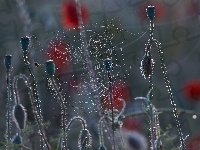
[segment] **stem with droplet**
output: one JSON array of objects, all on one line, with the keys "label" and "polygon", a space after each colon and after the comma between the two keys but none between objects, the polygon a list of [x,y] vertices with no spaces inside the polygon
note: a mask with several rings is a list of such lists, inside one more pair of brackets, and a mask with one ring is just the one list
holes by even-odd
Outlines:
[{"label": "stem with droplet", "polygon": [[32,85],[33,93],[32,91],[34,103],[36,103],[36,111],[35,109],[36,113],[36,118],[38,125],[40,133],[39,134],[41,138],[41,148],[43,149],[44,144],[42,143],[44,142],[48,150],[50,150],[51,149],[49,144],[48,143],[44,133],[43,128],[41,124],[43,120],[41,113],[41,110],[40,105],[41,101],[40,101],[37,87],[37,83],[34,75],[33,74],[32,70],[31,69],[30,64],[28,60],[28,52],[23,52],[23,54],[24,62],[27,67],[30,74],[30,78],[31,77],[33,81],[32,80]]},{"label": "stem with droplet", "polygon": [[59,104],[60,103],[62,114],[61,112],[62,117],[62,121],[63,135],[63,147],[66,148],[67,148],[66,133],[66,122],[65,124],[66,120],[66,108],[64,104],[64,100],[60,92],[59,91],[59,90],[55,81],[52,75],[50,78],[50,79],[52,83],[53,87],[55,90],[57,94],[56,94],[58,97],[59,102],[58,100]]},{"label": "stem with droplet", "polygon": [[10,102],[11,98],[10,83],[10,69],[7,69],[7,76],[6,74],[7,78],[7,94],[8,98],[7,105],[7,143],[11,142],[10,141]]}]

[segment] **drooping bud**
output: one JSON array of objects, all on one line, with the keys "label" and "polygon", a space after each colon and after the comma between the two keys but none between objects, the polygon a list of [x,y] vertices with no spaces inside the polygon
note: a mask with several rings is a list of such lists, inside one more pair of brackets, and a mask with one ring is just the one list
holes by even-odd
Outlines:
[{"label": "drooping bud", "polygon": [[104,67],[105,71],[110,72],[112,69],[112,60],[108,58],[104,60]]},{"label": "drooping bud", "polygon": [[22,144],[22,137],[18,135],[15,135],[12,140],[12,143],[15,144]]},{"label": "drooping bud", "polygon": [[13,109],[13,119],[16,124],[17,128],[22,129],[24,129],[26,124],[27,116],[26,112],[24,108],[21,104],[18,104],[14,106]]},{"label": "drooping bud", "polygon": [[127,138],[128,138],[127,140],[128,144],[131,149],[135,149],[140,150],[147,149],[147,142],[145,138],[146,137],[142,137],[144,136],[138,132],[134,132],[131,134],[129,134]]},{"label": "drooping bud", "polygon": [[12,64],[12,55],[8,54],[9,55],[5,55],[4,61],[4,65],[6,69],[10,69]]},{"label": "drooping bud", "polygon": [[91,139],[91,135],[89,131],[90,130],[84,129],[80,132],[79,137],[78,144],[78,148],[79,146],[80,150],[84,150],[91,145],[92,141]]},{"label": "drooping bud", "polygon": [[27,52],[29,46],[30,38],[27,36],[23,36],[25,37],[21,37],[21,42],[20,40],[21,44],[21,47],[23,51],[23,52]]},{"label": "drooping bud", "polygon": [[48,75],[53,76],[55,73],[55,65],[53,61],[54,60],[47,60],[45,64],[46,64],[46,71]]},{"label": "drooping bud", "polygon": [[154,62],[149,55],[144,55],[142,60],[141,63],[141,67],[140,67],[142,75],[145,79],[150,77],[151,74],[154,66]]},{"label": "drooping bud", "polygon": [[146,8],[147,16],[150,20],[153,20],[155,16],[155,6],[149,5],[151,6],[149,6]]},{"label": "drooping bud", "polygon": [[100,150],[106,150],[108,149],[104,146],[101,146],[97,149]]}]

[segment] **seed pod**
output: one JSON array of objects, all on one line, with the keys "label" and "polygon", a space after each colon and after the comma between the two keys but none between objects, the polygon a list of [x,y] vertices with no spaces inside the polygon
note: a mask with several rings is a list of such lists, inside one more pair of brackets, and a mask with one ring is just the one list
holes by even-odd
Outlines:
[{"label": "seed pod", "polygon": [[17,128],[22,129],[24,129],[26,124],[27,116],[26,112],[24,108],[21,104],[18,104],[14,106],[13,111],[13,119],[16,124]]},{"label": "seed pod", "polygon": [[12,55],[8,54],[9,55],[5,55],[4,61],[4,65],[6,69],[10,69],[10,68],[12,64]]},{"label": "seed pod", "polygon": [[92,141],[91,140],[91,133],[90,135],[89,130],[85,129],[83,129],[80,133],[79,135],[78,146],[80,149],[80,150],[84,150],[91,145]]},{"label": "seed pod", "polygon": [[15,144],[22,144],[22,137],[18,135],[15,135],[12,140],[12,143]]},{"label": "seed pod", "polygon": [[45,64],[46,64],[46,72],[49,74],[47,75],[53,76],[55,73],[55,65],[53,61],[54,60],[47,60]]},{"label": "seed pod", "polygon": [[147,16],[150,20],[153,20],[155,16],[155,6],[149,5],[151,6],[149,6],[146,8]]},{"label": "seed pod", "polygon": [[28,36],[23,36],[25,37],[21,37],[21,42],[20,40],[21,44],[21,47],[24,52],[26,52],[28,50],[30,39]]},{"label": "seed pod", "polygon": [[147,55],[144,55],[142,60],[141,63],[141,67],[140,67],[142,75],[145,79],[150,77],[150,75],[152,72],[154,65],[154,63],[153,59],[149,58],[151,57]]},{"label": "seed pod", "polygon": [[106,150],[108,149],[104,146],[101,146],[97,149],[100,150]]},{"label": "seed pod", "polygon": [[105,71],[110,72],[112,68],[112,63],[111,59],[108,58],[104,60],[104,67]]}]

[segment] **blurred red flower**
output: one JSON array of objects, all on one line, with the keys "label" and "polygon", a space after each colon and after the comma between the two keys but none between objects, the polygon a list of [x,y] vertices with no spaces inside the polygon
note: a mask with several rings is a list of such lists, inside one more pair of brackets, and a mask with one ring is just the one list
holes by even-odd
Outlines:
[{"label": "blurred red flower", "polygon": [[[123,102],[117,98],[121,98],[125,100],[126,104],[128,104],[130,99],[130,89],[129,89],[127,84],[125,82],[121,81],[114,81],[112,85],[113,102],[113,105],[115,109],[120,110],[123,108]],[[102,104],[104,108],[111,109],[110,100],[110,95],[109,90],[108,90],[105,95],[105,96],[102,101]]]},{"label": "blurred red flower", "polygon": [[187,142],[186,143],[186,149],[189,150],[200,150],[200,135],[198,135],[194,137]]},{"label": "blurred red flower", "polygon": [[191,101],[199,101],[200,99],[200,80],[193,80],[186,82],[186,84],[184,86],[184,90],[185,88],[184,92],[185,96]]},{"label": "blurred red flower", "polygon": [[130,131],[136,130],[140,130],[141,128],[141,119],[137,116],[131,116],[127,117],[122,120],[123,124],[122,128],[123,128]]},{"label": "blurred red flower", "polygon": [[[74,2],[66,2],[66,1],[62,3],[61,8],[61,21],[64,27],[68,29],[76,28],[79,27],[78,16],[76,5],[76,3]],[[81,12],[82,16],[83,24],[86,24],[89,19],[89,12],[87,8],[82,4],[81,5]]]},{"label": "blurred red flower", "polygon": [[157,21],[164,20],[167,12],[164,4],[160,2],[154,2],[150,3],[146,2],[141,5],[137,7],[139,11],[138,10],[137,14],[139,18],[144,18],[148,20],[149,20],[147,16],[146,10],[147,6],[151,5],[155,6],[155,20]]},{"label": "blurred red flower", "polygon": [[49,42],[51,43],[48,47],[47,51],[46,55],[47,53],[46,59],[50,59],[54,61],[56,67],[56,71],[55,74],[59,74],[67,71],[69,68],[71,64],[70,53],[67,48],[68,48],[68,46],[65,42],[61,41],[53,41]]}]

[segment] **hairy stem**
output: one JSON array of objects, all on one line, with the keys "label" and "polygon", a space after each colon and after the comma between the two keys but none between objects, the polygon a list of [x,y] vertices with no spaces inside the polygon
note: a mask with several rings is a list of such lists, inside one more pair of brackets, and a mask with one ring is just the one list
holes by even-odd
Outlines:
[{"label": "hairy stem", "polygon": [[176,110],[176,105],[173,98],[171,87],[170,82],[168,78],[166,68],[163,57],[163,53],[161,47],[161,43],[159,43],[155,38],[154,40],[154,44],[155,42],[157,49],[158,47],[158,51],[161,63],[161,69],[162,69],[165,82],[166,86],[168,90],[168,93],[170,97],[170,101],[173,109],[174,116],[176,120],[176,124],[178,129],[179,136],[181,144],[181,146],[182,150],[185,150],[186,149],[183,136],[183,132],[182,134],[179,118]]},{"label": "hairy stem", "polygon": [[62,142],[63,140],[63,145],[64,149],[67,148],[66,133],[66,122],[65,124],[66,120],[66,108],[64,104],[64,100],[60,92],[59,91],[59,90],[53,77],[50,78],[52,83],[53,87],[55,90],[57,94],[56,94],[58,97],[61,108],[62,122],[63,134],[63,138]]},{"label": "hairy stem", "polygon": [[8,98],[7,105],[7,143],[11,142],[10,141],[10,103],[11,97],[10,82],[10,69],[7,69],[7,76],[6,74],[7,78],[7,94]]},{"label": "hairy stem", "polygon": [[35,112],[36,114],[36,118],[39,129],[39,134],[41,138],[40,143],[41,141],[41,147],[43,150],[43,144],[44,146],[43,142],[43,140],[48,150],[50,150],[51,149],[49,144],[48,143],[44,133],[43,128],[41,124],[43,120],[41,113],[41,110],[40,105],[41,101],[40,101],[37,87],[37,83],[35,77],[32,72],[29,61],[28,60],[28,54],[29,53],[25,52],[23,54],[25,64],[27,67],[31,77],[33,81],[32,82],[32,86],[33,92],[32,92],[35,104],[36,108]]},{"label": "hairy stem", "polygon": [[113,108],[114,110],[113,104],[113,100],[112,85],[112,77],[111,72],[108,72],[109,86],[110,101],[112,114],[112,129],[113,133],[112,131],[113,136],[112,134],[113,140],[113,146],[114,150],[116,149],[115,146],[115,134],[114,119],[114,113]]}]

